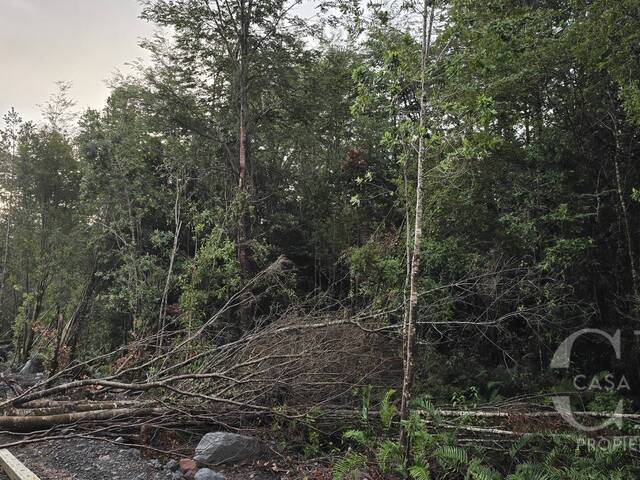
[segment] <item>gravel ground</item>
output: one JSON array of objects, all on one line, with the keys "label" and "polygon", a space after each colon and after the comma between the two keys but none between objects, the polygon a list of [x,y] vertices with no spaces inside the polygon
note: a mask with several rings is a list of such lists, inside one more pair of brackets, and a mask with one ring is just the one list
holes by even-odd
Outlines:
[{"label": "gravel ground", "polygon": [[104,480],[108,479],[119,480],[153,480],[166,479],[168,474],[160,468],[154,467],[149,461],[141,458],[138,450],[122,447],[106,442],[81,439],[68,439],[32,444],[20,447],[13,447],[9,449],[23,464],[43,480]]},{"label": "gravel ground", "polygon": [[[9,447],[10,452],[42,480],[166,480],[170,478],[169,473],[158,460],[142,458],[138,450],[104,441],[72,438],[61,440],[55,440],[21,446]],[[330,478],[329,470],[322,469],[326,474],[319,474],[317,467],[313,465],[301,466],[291,466],[290,459],[284,462],[290,465],[284,468],[280,457],[276,461],[263,458],[243,465],[226,465],[213,468],[225,476],[226,480],[298,480],[306,477],[321,480]],[[0,443],[7,441],[15,441],[15,437],[0,437]],[[4,480],[8,478],[0,472],[0,480]]]}]

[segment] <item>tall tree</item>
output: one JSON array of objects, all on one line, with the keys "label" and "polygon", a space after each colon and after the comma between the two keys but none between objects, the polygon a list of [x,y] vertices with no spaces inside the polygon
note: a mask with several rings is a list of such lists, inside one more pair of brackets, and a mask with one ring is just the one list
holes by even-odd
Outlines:
[{"label": "tall tree", "polygon": [[[250,251],[251,235],[249,208],[252,194],[253,163],[252,158],[252,136],[263,110],[261,90],[274,80],[274,67],[281,52],[293,40],[287,30],[291,25],[287,22],[291,7],[299,1],[274,0],[262,1],[248,0],[220,1],[204,0],[144,0],[143,17],[164,26],[172,27],[175,33],[172,55],[180,66],[187,83],[202,86],[201,93],[204,97],[210,114],[222,108],[224,123],[231,122],[237,125],[235,132],[235,158],[227,158],[236,178],[237,241],[238,259],[242,270],[246,275],[251,269]],[[162,57],[162,42],[153,42],[146,44],[157,54]]]},{"label": "tall tree", "polygon": [[418,310],[418,284],[420,272],[420,263],[423,221],[424,182],[425,143],[427,124],[426,117],[427,113],[428,91],[427,74],[435,9],[432,0],[424,0],[422,12],[421,70],[420,91],[420,111],[418,133],[416,201],[415,213],[413,247],[410,272],[408,312],[405,317],[405,324],[403,330],[405,347],[403,360],[404,364],[400,417],[401,424],[400,437],[400,443],[403,450],[408,456],[409,442],[408,433],[404,423],[409,419],[411,394],[414,382],[415,372],[415,353]]}]

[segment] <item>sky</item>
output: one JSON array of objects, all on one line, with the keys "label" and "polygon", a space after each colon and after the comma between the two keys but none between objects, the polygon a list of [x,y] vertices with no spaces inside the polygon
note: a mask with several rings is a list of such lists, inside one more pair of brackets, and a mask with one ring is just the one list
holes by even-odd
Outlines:
[{"label": "sky", "polygon": [[[110,90],[106,83],[117,71],[124,73],[131,72],[130,64],[138,59],[147,60],[149,55],[138,45],[141,38],[150,37],[155,30],[154,26],[138,18],[140,8],[137,0],[0,0],[0,119],[11,107],[15,108],[24,120],[41,121],[41,107],[56,90],[55,81],[73,82],[70,97],[77,102],[76,110],[81,111],[89,107],[98,108],[103,106]],[[296,12],[308,17],[314,12],[313,1],[305,0]]]},{"label": "sky", "polygon": [[0,116],[13,106],[25,120],[41,121],[39,105],[45,104],[50,94],[56,90],[55,81],[70,81],[73,85],[70,96],[76,101],[78,110],[90,107],[101,107],[108,96],[108,88],[105,82],[118,70],[125,72],[130,71],[127,65],[138,58],[147,59],[145,51],[137,45],[141,38],[153,34],[154,27],[138,18],[140,8],[136,0],[0,0]]}]

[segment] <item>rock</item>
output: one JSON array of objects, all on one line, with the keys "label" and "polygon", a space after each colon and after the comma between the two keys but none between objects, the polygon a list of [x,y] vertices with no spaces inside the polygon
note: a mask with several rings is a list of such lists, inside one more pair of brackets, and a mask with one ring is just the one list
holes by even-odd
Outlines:
[{"label": "rock", "polygon": [[188,471],[184,474],[183,478],[187,480],[195,480],[195,475],[197,471],[197,469],[193,469]]},{"label": "rock", "polygon": [[260,451],[260,446],[258,440],[253,437],[227,432],[212,432],[203,436],[195,450],[194,460],[201,464],[218,464],[228,462],[234,462],[252,457]]},{"label": "rock", "polygon": [[194,480],[225,480],[224,476],[208,468],[203,468],[198,470],[195,475]]},{"label": "rock", "polygon": [[184,473],[188,472],[188,471],[197,469],[197,465],[195,460],[187,458],[181,458],[179,462],[179,466],[180,470]]},{"label": "rock", "polygon": [[123,437],[122,436],[115,438],[115,443],[124,443],[125,441]]},{"label": "rock", "polygon": [[36,373],[35,362],[31,359],[29,359],[24,365],[20,371],[19,370],[19,375],[30,375]]},{"label": "rock", "polygon": [[174,472],[170,472],[167,477],[168,479],[173,480],[181,480],[184,478],[182,472],[178,471]]},{"label": "rock", "polygon": [[154,468],[160,469],[162,467],[161,462],[157,459],[153,459],[149,461],[149,464]]},{"label": "rock", "polygon": [[105,455],[101,455],[99,458],[99,461],[110,461],[111,459],[110,455],[106,454]]},{"label": "rock", "polygon": [[165,464],[164,468],[170,471],[174,472],[178,470],[179,469],[179,465],[177,461],[175,459],[171,459]]}]

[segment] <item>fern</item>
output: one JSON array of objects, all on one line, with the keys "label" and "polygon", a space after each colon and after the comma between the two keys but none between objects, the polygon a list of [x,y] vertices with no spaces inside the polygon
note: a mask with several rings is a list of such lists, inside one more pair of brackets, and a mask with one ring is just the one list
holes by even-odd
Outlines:
[{"label": "fern", "polygon": [[371,400],[371,396],[372,386],[368,385],[362,389],[362,404],[361,417],[364,424],[368,424],[369,416],[369,411]]},{"label": "fern", "polygon": [[388,431],[391,427],[392,423],[397,411],[396,406],[390,401],[396,392],[394,389],[389,389],[385,394],[381,402],[380,407],[380,416],[382,425],[385,431]]},{"label": "fern", "polygon": [[444,469],[451,470],[462,470],[469,462],[467,452],[459,446],[447,446],[449,445],[439,447],[435,450],[434,455],[439,463]]},{"label": "fern", "polygon": [[430,471],[426,467],[418,466],[413,466],[409,468],[409,474],[412,479],[417,480],[430,480]]},{"label": "fern", "polygon": [[391,469],[391,464],[401,465],[403,459],[401,447],[397,442],[386,440],[379,447],[376,454],[376,459],[381,469],[384,473],[388,473]]},{"label": "fern", "polygon": [[500,480],[501,476],[498,472],[491,468],[485,465],[478,459],[473,459],[468,467],[466,477],[464,477],[468,480]]},{"label": "fern", "polygon": [[333,472],[333,480],[345,480],[349,478],[350,474],[353,479],[357,473],[366,466],[367,460],[365,456],[356,452],[349,452],[340,460],[334,465]]},{"label": "fern", "polygon": [[508,476],[506,480],[551,480],[551,478],[544,470],[540,465],[526,464],[522,464],[517,466],[515,473]]},{"label": "fern", "polygon": [[532,444],[534,440],[538,438],[538,435],[526,433],[519,438],[515,441],[510,450],[510,454],[512,458],[515,458],[520,451],[524,448]]},{"label": "fern", "polygon": [[423,411],[436,425],[440,425],[442,421],[442,418],[438,409],[433,404],[429,398],[425,397],[421,397],[416,399],[414,403],[416,407]]},{"label": "fern", "polygon": [[368,436],[365,431],[351,429],[353,430],[348,430],[343,433],[343,439],[346,440],[351,441],[361,446],[368,447],[370,443]]}]

